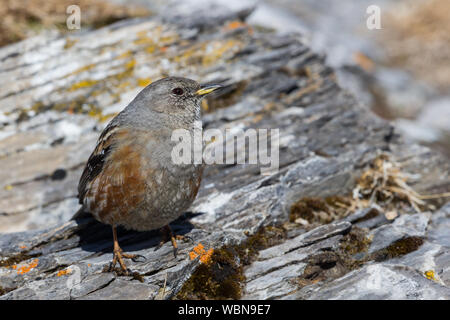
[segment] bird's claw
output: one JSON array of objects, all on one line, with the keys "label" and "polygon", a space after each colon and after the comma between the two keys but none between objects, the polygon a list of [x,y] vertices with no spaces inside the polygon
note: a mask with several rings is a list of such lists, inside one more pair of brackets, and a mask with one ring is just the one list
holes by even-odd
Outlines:
[{"label": "bird's claw", "polygon": [[[130,259],[134,262],[143,262],[144,262],[148,259],[144,256],[139,254],[136,254],[135,256]],[[139,259],[143,259],[140,261],[139,260]]]}]

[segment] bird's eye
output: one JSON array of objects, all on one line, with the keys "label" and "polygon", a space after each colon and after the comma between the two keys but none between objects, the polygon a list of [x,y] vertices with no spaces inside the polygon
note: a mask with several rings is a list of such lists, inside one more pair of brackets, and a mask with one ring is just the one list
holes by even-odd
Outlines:
[{"label": "bird's eye", "polygon": [[176,95],[182,95],[184,92],[182,88],[176,88],[172,90],[172,93]]}]

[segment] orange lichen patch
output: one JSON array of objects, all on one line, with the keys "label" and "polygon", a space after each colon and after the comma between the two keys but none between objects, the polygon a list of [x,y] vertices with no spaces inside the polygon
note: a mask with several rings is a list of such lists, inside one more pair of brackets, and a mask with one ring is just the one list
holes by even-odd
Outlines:
[{"label": "orange lichen patch", "polygon": [[144,87],[150,84],[151,83],[151,79],[149,78],[139,78],[137,81],[138,85],[142,87]]},{"label": "orange lichen patch", "polygon": [[26,245],[22,245],[18,247],[21,249],[25,249],[28,247]]},{"label": "orange lichen patch", "polygon": [[353,55],[353,59],[361,68],[367,72],[372,72],[374,69],[375,65],[373,61],[368,57],[364,54],[360,52],[355,52]]},{"label": "orange lichen patch", "polygon": [[232,21],[225,25],[225,29],[228,30],[233,30],[241,27],[245,27],[248,25],[238,20],[234,20],[236,21]]},{"label": "orange lichen patch", "polygon": [[189,254],[190,260],[193,260],[199,256],[194,252],[192,250]]},{"label": "orange lichen patch", "polygon": [[212,249],[211,247],[207,252],[200,257],[200,262],[204,264],[207,264],[211,262],[211,257],[214,251],[213,247]]},{"label": "orange lichen patch", "polygon": [[[23,274],[27,273],[37,266],[39,262],[39,259],[34,259],[32,262],[26,265],[22,266],[17,270],[17,274]],[[15,269],[18,267],[15,265],[14,264],[13,269]]]},{"label": "orange lichen patch", "polygon": [[193,260],[197,258],[197,257],[201,257],[199,259],[202,264],[206,264],[210,262],[211,261],[211,257],[214,252],[214,248],[213,250],[212,248],[207,251],[205,250],[203,245],[200,242],[189,254],[190,260]]},{"label": "orange lichen patch", "polygon": [[57,275],[58,277],[69,274],[73,271],[69,268],[67,269],[58,271]]},{"label": "orange lichen patch", "polygon": [[200,242],[195,248],[194,246],[193,252],[194,250],[197,254],[201,254],[205,252],[204,247]]}]

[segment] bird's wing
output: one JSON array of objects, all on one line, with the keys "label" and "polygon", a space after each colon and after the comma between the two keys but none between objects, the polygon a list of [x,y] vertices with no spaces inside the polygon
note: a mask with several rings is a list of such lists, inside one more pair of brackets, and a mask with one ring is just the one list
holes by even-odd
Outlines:
[{"label": "bird's wing", "polygon": [[97,144],[93,152],[90,156],[84,169],[78,185],[78,193],[79,203],[83,205],[84,198],[88,189],[88,184],[95,179],[102,170],[106,160],[112,149],[114,146],[115,136],[122,130],[113,124],[111,122],[104,130],[100,136],[98,140]]}]

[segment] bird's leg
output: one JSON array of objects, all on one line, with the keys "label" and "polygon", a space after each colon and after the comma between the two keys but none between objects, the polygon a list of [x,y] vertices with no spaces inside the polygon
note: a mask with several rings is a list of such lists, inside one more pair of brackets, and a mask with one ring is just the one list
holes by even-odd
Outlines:
[{"label": "bird's leg", "polygon": [[127,269],[123,259],[131,259],[135,262],[137,258],[146,258],[141,255],[123,253],[122,249],[120,247],[118,242],[117,235],[116,227],[114,226],[112,227],[113,233],[114,246],[113,253],[113,259],[109,269],[111,271],[113,270],[117,262],[119,262],[119,264],[122,270],[125,274],[128,274],[128,269]]},{"label": "bird's leg", "polygon": [[180,235],[174,235],[169,225],[167,225],[160,229],[160,230],[162,234],[162,239],[158,246],[154,249],[156,250],[162,247],[162,245],[170,239],[171,242],[174,249],[174,256],[177,257],[178,247],[177,241],[175,240],[181,240],[185,241],[188,240],[192,241],[191,237]]}]

